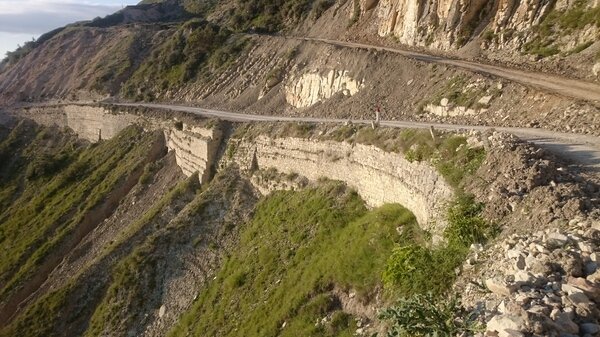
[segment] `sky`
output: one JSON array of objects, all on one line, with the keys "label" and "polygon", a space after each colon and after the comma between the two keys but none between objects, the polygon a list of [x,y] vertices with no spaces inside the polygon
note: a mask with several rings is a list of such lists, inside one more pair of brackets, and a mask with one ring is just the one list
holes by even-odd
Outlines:
[{"label": "sky", "polygon": [[15,50],[18,45],[37,37],[46,32],[73,22],[84,20],[90,20],[96,17],[101,17],[119,10],[122,6],[136,4],[141,0],[0,0],[0,59],[4,58],[7,51]]}]

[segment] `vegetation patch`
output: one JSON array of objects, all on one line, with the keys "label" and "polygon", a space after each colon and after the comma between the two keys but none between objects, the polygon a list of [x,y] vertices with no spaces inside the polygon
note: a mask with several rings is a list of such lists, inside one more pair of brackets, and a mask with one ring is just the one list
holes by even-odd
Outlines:
[{"label": "vegetation patch", "polygon": [[[557,42],[558,38],[563,37],[583,29],[589,26],[594,26],[600,29],[600,6],[588,8],[588,1],[582,0],[576,0],[567,10],[561,11],[554,9],[547,15],[539,25],[533,27],[534,34],[534,38],[523,46],[523,53],[535,55],[541,58],[552,56],[560,53],[563,47]],[[584,43],[566,54],[582,51],[587,48]]]},{"label": "vegetation patch", "polygon": [[264,32],[273,33],[294,25],[306,17],[312,12],[318,17],[329,6],[331,6],[330,1],[294,0],[237,0],[235,8],[228,23],[234,30],[241,31],[253,30],[259,32]]},{"label": "vegetation patch", "polygon": [[[4,203],[7,207],[2,214],[3,223],[0,229],[0,245],[2,249],[0,255],[0,278],[4,286],[0,293],[0,297],[6,298],[12,290],[33,274],[38,266],[44,262],[47,256],[67,238],[84,218],[85,214],[99,205],[121,180],[141,165],[146,157],[155,136],[151,134],[144,134],[141,129],[130,127],[112,140],[91,146],[83,150],[76,159],[58,157],[59,161],[45,162],[46,155],[37,156],[32,154],[33,158],[42,158],[32,160],[24,172],[29,175],[29,179],[37,178],[41,179],[39,184],[25,184],[24,189],[19,197]],[[11,190],[13,186],[9,184],[2,187]]]},{"label": "vegetation patch", "polygon": [[389,321],[391,325],[388,330],[387,337],[421,337],[471,335],[483,331],[483,330],[472,315],[464,311],[458,298],[452,297],[439,299],[430,294],[417,294],[401,300],[400,300],[396,306],[384,310],[380,315],[380,319]]},{"label": "vegetation patch", "polygon": [[[211,283],[200,295],[197,301],[172,332],[171,336],[191,334],[230,336],[352,336],[355,329],[353,321],[341,311],[340,304],[332,292],[333,288],[356,291],[360,298],[367,301],[382,283],[381,276],[394,244],[419,240],[421,235],[413,215],[400,205],[386,205],[369,212],[358,195],[341,184],[334,182],[323,182],[323,186],[310,188],[295,192],[287,191],[276,192],[259,203],[251,222],[243,226],[240,243]],[[398,228],[405,228],[401,235]],[[318,320],[325,323],[314,324]]]},{"label": "vegetation patch", "polygon": [[229,29],[201,19],[192,19],[183,24],[159,47],[155,49],[152,53],[140,66],[126,83],[122,86],[121,92],[124,96],[138,100],[153,100],[159,92],[170,90],[180,87],[184,84],[197,79],[202,75],[207,76],[216,71],[231,64],[248,44],[248,38],[241,36],[233,36]]},{"label": "vegetation patch", "polygon": [[441,88],[433,95],[420,103],[419,111],[423,111],[425,107],[430,104],[436,105],[440,105],[441,100],[444,98],[448,99],[448,103],[457,106],[468,108],[478,108],[478,102],[481,97],[487,94],[491,94],[493,96],[497,94],[496,92],[488,93],[485,86],[474,83],[470,83],[466,77],[462,76],[455,76],[447,81],[442,88]]},{"label": "vegetation patch", "polygon": [[494,229],[481,216],[483,205],[475,202],[472,197],[460,195],[449,209],[448,214],[448,226],[444,234],[445,244],[431,248],[415,243],[397,246],[389,259],[384,275],[386,287],[406,296],[412,294],[425,294],[430,293],[436,296],[444,294],[453,283],[456,276],[456,268],[460,267],[467,255],[471,244],[484,242],[494,234]]},{"label": "vegetation patch", "polygon": [[[167,207],[184,199],[187,194],[194,190],[197,184],[197,177],[191,177],[185,181],[181,182],[155,204],[147,210],[139,220],[133,223],[108,246],[89,264],[80,269],[77,275],[72,275],[68,282],[61,287],[43,296],[33,304],[13,322],[0,332],[0,336],[14,336],[17,331],[23,336],[48,336],[54,334],[60,325],[60,319],[67,319],[72,322],[78,319],[87,312],[93,312],[94,308],[90,305],[94,296],[98,296],[98,291],[104,291],[103,287],[92,287],[94,291],[90,290],[88,283],[90,275],[89,271],[97,266],[103,265],[103,261],[109,259],[114,261],[119,254],[119,247],[124,251],[132,249],[130,240],[145,227],[153,223]],[[94,315],[88,334],[97,332],[98,324]],[[125,259],[114,269],[121,272],[127,263],[131,264],[131,259]],[[129,278],[123,273],[116,273],[114,278],[123,282]],[[103,301],[100,306],[96,308],[96,313],[105,312],[106,308]],[[107,326],[115,321],[114,317],[104,320],[102,325]],[[74,305],[83,307],[65,312],[65,308],[70,308]],[[111,325],[114,329],[113,333],[117,331],[119,324]],[[85,294],[83,299],[76,300],[80,293]],[[120,284],[116,281],[108,292],[113,291],[114,284]],[[98,283],[100,279],[94,279],[90,282]],[[128,247],[124,247],[127,243],[129,243]],[[107,271],[101,270],[103,274]]]}]

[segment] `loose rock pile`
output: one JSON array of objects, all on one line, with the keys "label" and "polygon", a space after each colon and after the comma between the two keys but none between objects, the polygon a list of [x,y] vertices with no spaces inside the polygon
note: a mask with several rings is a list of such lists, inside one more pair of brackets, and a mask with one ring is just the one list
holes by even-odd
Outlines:
[{"label": "loose rock pile", "polygon": [[486,332],[480,336],[516,337],[521,336],[600,336],[600,264],[598,248],[600,244],[600,222],[596,221],[578,219],[570,221],[567,227],[562,230],[548,229],[529,236],[513,235],[484,251],[481,246],[472,246],[473,252],[465,267],[465,272],[469,274],[469,269],[484,278],[465,286],[463,302],[479,314],[482,323],[487,323]]}]

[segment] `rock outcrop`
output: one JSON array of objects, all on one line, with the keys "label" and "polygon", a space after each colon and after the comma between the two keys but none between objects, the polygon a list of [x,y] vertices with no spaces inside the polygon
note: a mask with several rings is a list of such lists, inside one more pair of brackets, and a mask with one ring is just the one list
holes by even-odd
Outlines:
[{"label": "rock outcrop", "polygon": [[[437,49],[448,49],[462,46],[464,42],[486,30],[493,34],[499,34],[499,39],[495,45],[499,48],[520,48],[532,33],[530,28],[541,23],[552,10],[565,11],[578,5],[572,1],[562,0],[555,1],[539,0],[496,0],[492,1],[474,0],[463,1],[453,0],[418,1],[402,0],[381,0],[376,8],[377,31],[380,36],[394,36],[403,44],[418,46],[425,46]],[[596,1],[587,1],[587,7],[594,7],[598,5]]]},{"label": "rock outcrop", "polygon": [[201,183],[208,182],[213,173],[212,167],[216,160],[216,155],[220,144],[221,136],[221,131],[215,128],[210,129],[190,126],[184,123],[181,131],[176,128],[165,128],[164,132],[167,139],[167,147],[171,150],[175,151],[177,164],[188,177],[198,171]]},{"label": "rock outcrop", "polygon": [[311,72],[303,74],[297,77],[292,77],[286,87],[285,97],[287,102],[291,105],[297,108],[302,108],[309,107],[319,102],[330,98],[336,94],[341,93],[346,96],[351,96],[357,94],[364,84],[364,80],[358,80],[353,78],[349,75],[348,71],[332,69],[326,74],[322,74],[318,72]]}]

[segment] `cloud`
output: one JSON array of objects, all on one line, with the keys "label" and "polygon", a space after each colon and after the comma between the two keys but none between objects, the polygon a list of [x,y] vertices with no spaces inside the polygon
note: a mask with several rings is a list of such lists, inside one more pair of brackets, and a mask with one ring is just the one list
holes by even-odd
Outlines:
[{"label": "cloud", "polygon": [[[0,32],[36,34],[37,35],[70,23],[83,20],[89,20],[99,16],[102,17],[108,14],[113,13],[121,9],[120,1],[91,1],[39,0],[0,0]],[[123,4],[131,4],[137,1],[123,1]]]}]

